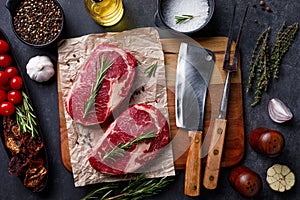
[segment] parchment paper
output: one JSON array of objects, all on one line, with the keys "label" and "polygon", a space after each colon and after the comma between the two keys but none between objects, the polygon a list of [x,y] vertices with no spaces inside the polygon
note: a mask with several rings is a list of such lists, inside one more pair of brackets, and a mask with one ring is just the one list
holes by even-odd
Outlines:
[{"label": "parchment paper", "polygon": [[[135,79],[131,92],[118,110],[112,114],[115,119],[124,109],[138,103],[145,103],[150,104],[159,109],[169,122],[167,102],[166,79],[165,73],[164,56],[158,33],[156,29],[152,28],[140,28],[118,33],[91,34],[80,37],[63,40],[60,44],[58,50],[58,67],[64,104],[65,104],[67,96],[72,86],[75,82],[85,61],[92,52],[95,47],[102,43],[113,44],[132,54],[137,59],[138,63]],[[103,182],[110,182],[129,179],[135,175],[117,176],[110,176],[102,174],[93,169],[88,162],[87,155],[88,150],[95,144],[105,131],[105,125],[83,126],[74,122],[64,108],[65,112],[67,130],[71,161],[75,186],[81,186]],[[137,173],[144,173],[147,177],[151,178],[175,175],[172,149],[171,144],[162,150],[158,157],[137,171]],[[158,63],[155,76],[150,77],[143,71],[156,62]]]}]

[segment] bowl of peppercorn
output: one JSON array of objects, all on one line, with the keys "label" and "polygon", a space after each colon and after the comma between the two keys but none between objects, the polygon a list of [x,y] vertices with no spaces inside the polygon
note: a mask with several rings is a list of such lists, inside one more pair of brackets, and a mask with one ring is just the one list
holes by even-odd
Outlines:
[{"label": "bowl of peppercorn", "polygon": [[61,5],[55,0],[7,0],[6,7],[9,11],[11,15],[11,21],[13,30],[18,38],[24,43],[31,46],[39,48],[50,46],[56,44],[60,37],[62,33],[64,24],[64,14]]}]

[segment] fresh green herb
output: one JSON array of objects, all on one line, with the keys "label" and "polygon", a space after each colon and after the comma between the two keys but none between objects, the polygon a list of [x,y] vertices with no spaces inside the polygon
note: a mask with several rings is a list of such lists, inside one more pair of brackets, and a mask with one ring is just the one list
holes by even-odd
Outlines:
[{"label": "fresh green herb", "polygon": [[269,83],[270,77],[270,68],[268,64],[269,62],[269,48],[268,43],[270,35],[270,28],[267,28],[262,34],[259,38],[259,41],[261,38],[262,42],[261,47],[258,51],[257,55],[256,56],[252,56],[252,58],[255,58],[255,61],[252,60],[250,63],[250,75],[248,80],[247,93],[251,89],[253,80],[253,78],[257,77],[256,84],[257,88],[255,92],[255,98],[254,96],[255,101],[250,106],[254,106],[259,103],[262,95],[263,91],[267,91]]},{"label": "fresh green herb", "polygon": [[154,63],[145,69],[144,73],[147,74],[148,74],[149,77],[153,76],[154,78],[157,69],[158,63],[159,62],[156,62]]},{"label": "fresh green herb", "polygon": [[97,94],[101,87],[101,83],[103,80],[108,70],[113,64],[113,62],[108,63],[106,58],[103,56],[102,56],[100,61],[100,57],[99,56],[100,70],[96,75],[96,81],[92,88],[91,93],[91,94],[87,100],[84,105],[84,119],[90,112],[95,103],[95,99]]},{"label": "fresh green herb", "polygon": [[278,79],[279,69],[279,67],[283,57],[288,50],[292,43],[295,38],[296,34],[298,30],[298,23],[295,23],[287,27],[286,26],[284,22],[277,35],[275,44],[273,48],[272,49],[271,59],[273,74],[273,78]]},{"label": "fresh green herb", "polygon": [[295,37],[298,30],[298,23],[295,23],[287,27],[285,26],[284,22],[277,34],[274,45],[271,51],[268,44],[269,42],[271,28],[270,27],[260,34],[258,38],[254,49],[252,53],[250,64],[250,71],[248,80],[248,84],[246,90],[247,94],[254,87],[256,87],[254,101],[251,105],[253,107],[257,105],[260,101],[262,97],[263,93],[267,91],[271,81],[271,78],[278,79],[279,69],[280,64],[285,54],[288,50],[292,43]]},{"label": "fresh green herb", "polygon": [[81,199],[84,200],[90,200],[94,199],[105,200],[139,200],[144,199],[151,196],[156,195],[165,190],[165,189],[170,183],[174,181],[174,177],[167,177],[152,179],[147,179],[144,175],[140,175],[134,180],[130,181],[127,187],[126,187],[117,195],[109,197],[116,187],[116,184],[111,184],[104,187],[91,192],[83,198]]},{"label": "fresh green herb", "polygon": [[152,130],[145,134],[143,134],[136,138],[126,143],[121,143],[113,148],[110,152],[109,152],[105,154],[107,155],[103,156],[103,160],[109,158],[114,161],[115,161],[113,157],[117,156],[122,157],[124,156],[124,151],[130,148],[135,144],[142,142],[149,139],[156,138],[157,136],[157,134],[154,134],[154,130]]},{"label": "fresh green herb", "polygon": [[261,33],[257,40],[254,50],[253,50],[251,59],[250,64],[250,72],[248,80],[248,84],[246,90],[247,94],[249,92],[253,85],[254,80],[255,81],[257,69],[260,66],[258,66],[264,58],[265,50],[264,48],[259,48],[262,43],[262,46],[266,46],[269,39],[270,31],[271,30],[269,26],[263,33]]},{"label": "fresh green herb", "polygon": [[[118,185],[116,184],[111,184],[106,186],[105,186],[101,188],[95,190],[91,192],[83,198],[80,200],[89,200],[94,199],[105,200],[109,199],[105,197],[108,197],[113,191],[113,190],[118,188]],[[99,195],[100,195],[104,194],[102,193],[105,193],[100,199]]]},{"label": "fresh green herb", "polygon": [[175,16],[175,20],[176,24],[179,24],[186,23],[196,17],[197,17],[197,16],[185,14],[179,16]]},{"label": "fresh green herb", "polygon": [[36,128],[37,124],[35,115],[32,107],[30,103],[29,98],[25,93],[26,92],[22,92],[22,95],[23,99],[22,104],[21,104],[16,107],[16,120],[21,132],[26,133],[30,133],[34,139],[37,135],[38,137],[38,131]]}]

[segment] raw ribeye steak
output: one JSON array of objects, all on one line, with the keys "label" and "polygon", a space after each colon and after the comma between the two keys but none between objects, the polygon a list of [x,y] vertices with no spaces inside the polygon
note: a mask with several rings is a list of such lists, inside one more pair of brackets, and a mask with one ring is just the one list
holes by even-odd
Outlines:
[{"label": "raw ribeye steak", "polygon": [[[73,120],[84,125],[91,125],[103,123],[108,117],[119,105],[127,96],[133,83],[135,74],[136,60],[132,55],[116,46],[107,44],[98,45],[87,60],[82,68],[78,78],[70,90],[66,102],[66,110]],[[85,106],[89,97],[90,97],[93,86],[96,81],[96,74],[99,73],[102,59],[106,60],[106,64],[113,63],[113,64],[108,70],[101,84],[101,86],[95,98],[95,102],[90,112],[85,117],[84,114]]]},{"label": "raw ribeye steak", "polygon": [[[156,157],[160,150],[169,143],[170,137],[168,124],[165,118],[158,109],[150,105],[142,104],[137,104],[123,112],[108,128],[104,134],[94,147],[91,148],[88,153],[88,158],[90,163],[93,168],[102,173],[108,174],[121,175],[119,174],[133,173],[138,169]],[[140,139],[151,135],[155,137],[145,139]]]}]

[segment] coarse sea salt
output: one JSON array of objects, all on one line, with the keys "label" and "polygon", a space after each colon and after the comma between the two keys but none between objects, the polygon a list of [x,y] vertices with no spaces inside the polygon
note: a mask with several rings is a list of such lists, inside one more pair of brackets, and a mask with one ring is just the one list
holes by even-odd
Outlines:
[{"label": "coarse sea salt", "polygon": [[[208,0],[164,0],[166,1],[162,1],[162,14],[166,24],[171,28],[178,31],[183,32],[190,32],[195,30],[199,28],[205,23],[207,18],[208,18],[209,10]],[[176,16],[180,16],[183,15],[191,15],[195,16],[192,20],[182,23],[176,24],[175,17]]]}]

